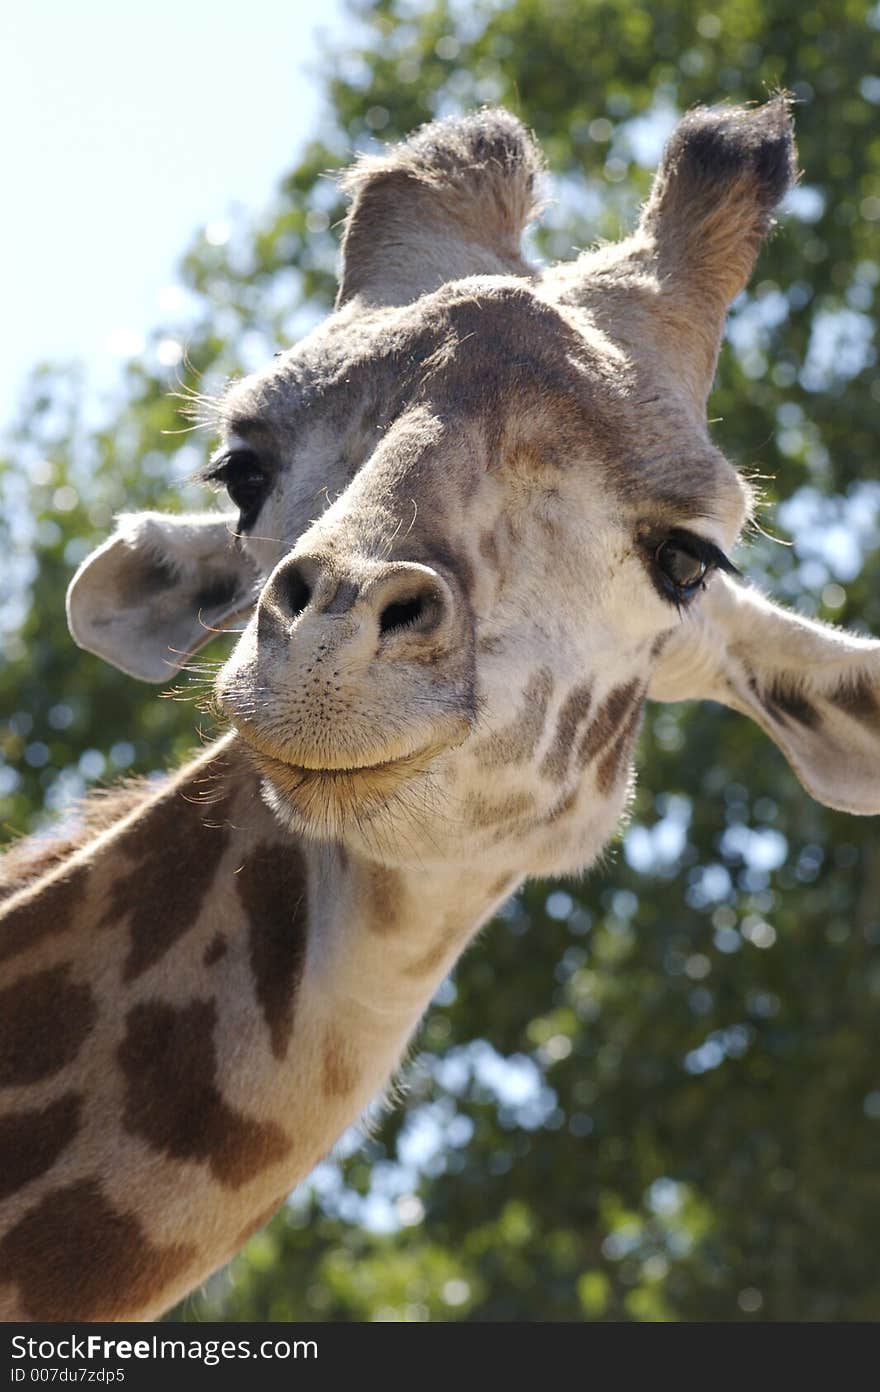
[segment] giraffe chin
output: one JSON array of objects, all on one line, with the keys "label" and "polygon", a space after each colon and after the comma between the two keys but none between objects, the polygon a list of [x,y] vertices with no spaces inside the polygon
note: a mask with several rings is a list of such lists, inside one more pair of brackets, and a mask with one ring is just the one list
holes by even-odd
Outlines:
[{"label": "giraffe chin", "polygon": [[362,828],[380,813],[388,811],[402,791],[424,776],[446,746],[434,744],[385,762],[353,768],[315,768],[295,765],[250,746],[250,753],[255,766],[267,781],[270,805],[299,832],[321,841],[338,840],[350,827]]}]

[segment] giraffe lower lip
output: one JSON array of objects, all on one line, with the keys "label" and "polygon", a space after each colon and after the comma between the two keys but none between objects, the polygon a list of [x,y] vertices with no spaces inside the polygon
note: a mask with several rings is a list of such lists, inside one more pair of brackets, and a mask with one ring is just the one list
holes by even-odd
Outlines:
[{"label": "giraffe lower lip", "polygon": [[290,774],[302,775],[305,779],[334,781],[343,779],[352,780],[362,777],[380,776],[391,771],[424,766],[426,760],[430,759],[437,751],[427,747],[396,758],[369,764],[342,766],[315,766],[299,764],[268,754],[261,750],[255,751],[261,761],[269,765],[274,765]]},{"label": "giraffe lower lip", "polygon": [[305,774],[312,774],[327,777],[353,777],[364,774],[371,774],[406,764],[417,758],[420,751],[415,752],[392,759],[380,761],[373,764],[366,764],[343,766],[332,766],[293,764],[288,765]]},{"label": "giraffe lower lip", "polygon": [[267,774],[275,772],[287,779],[297,778],[306,783],[331,787],[335,784],[354,786],[361,783],[389,779],[393,783],[423,771],[440,755],[460,745],[471,731],[471,718],[461,713],[448,713],[438,721],[432,738],[404,752],[370,762],[328,765],[307,764],[290,755],[276,741],[268,738],[258,726],[245,719],[236,720],[237,731],[254,759]]},{"label": "giraffe lower lip", "polygon": [[322,822],[329,816],[341,822],[353,814],[364,815],[376,810],[404,786],[426,770],[440,750],[434,745],[382,763],[344,768],[320,768],[298,765],[253,748],[252,755],[257,766],[287,803],[307,819],[317,816]]},{"label": "giraffe lower lip", "polygon": [[295,765],[252,748],[251,755],[258,770],[263,774],[276,802],[277,809],[292,819],[293,826],[304,834],[324,840],[344,835],[351,824],[361,825],[370,821],[392,802],[401,791],[427,769],[438,751],[432,748],[379,764],[343,769],[318,769]]},{"label": "giraffe lower lip", "polygon": [[457,714],[436,729],[435,739],[404,754],[374,763],[339,767],[310,767],[279,756],[259,730],[242,721],[238,723],[238,730],[257,769],[263,774],[279,812],[292,818],[293,825],[305,834],[322,839],[331,839],[343,834],[350,825],[369,821],[397,801],[398,797],[429,772],[439,757],[463,742],[470,730],[470,720]]}]

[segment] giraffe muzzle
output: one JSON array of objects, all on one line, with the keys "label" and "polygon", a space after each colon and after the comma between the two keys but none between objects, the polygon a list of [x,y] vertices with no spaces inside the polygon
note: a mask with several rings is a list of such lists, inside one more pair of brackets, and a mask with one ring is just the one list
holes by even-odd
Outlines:
[{"label": "giraffe muzzle", "polygon": [[408,560],[340,562],[333,554],[294,553],[278,564],[263,589],[256,612],[232,657],[218,678],[218,698],[251,748],[259,766],[304,827],[306,823],[326,834],[330,826],[339,831],[347,819],[367,817],[467,737],[474,723],[473,637],[451,583],[431,566]]},{"label": "giraffe muzzle", "polygon": [[377,656],[391,662],[442,644],[444,636],[452,626],[455,604],[450,586],[434,568],[415,562],[361,563],[342,567],[332,559],[309,554],[288,556],[277,566],[258,601],[258,636],[271,641],[281,636],[296,646],[304,618],[316,632],[323,621],[329,631],[340,629],[337,620],[348,620],[348,642],[369,657]]}]

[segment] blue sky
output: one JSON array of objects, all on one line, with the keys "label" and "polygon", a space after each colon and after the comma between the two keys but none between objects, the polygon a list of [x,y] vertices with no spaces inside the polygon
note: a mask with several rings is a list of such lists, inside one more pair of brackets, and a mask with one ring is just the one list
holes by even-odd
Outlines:
[{"label": "blue sky", "polygon": [[342,34],[341,0],[324,0],[320,6],[285,0],[158,0],[136,7],[106,0],[39,0],[3,7],[0,17],[0,117],[4,134],[3,333],[0,337],[0,430],[8,423],[27,370],[40,359],[75,358],[85,362],[93,391],[111,383],[121,350],[165,316],[175,265],[197,228],[222,221],[235,205],[259,209],[314,128],[322,97],[315,79],[320,34]]}]

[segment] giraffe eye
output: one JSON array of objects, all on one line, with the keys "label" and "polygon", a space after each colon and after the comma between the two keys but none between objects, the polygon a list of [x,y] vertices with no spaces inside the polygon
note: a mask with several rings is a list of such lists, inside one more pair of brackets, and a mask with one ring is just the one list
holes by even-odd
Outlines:
[{"label": "giraffe eye", "polygon": [[243,530],[254,522],[269,489],[269,478],[255,453],[247,450],[236,450],[219,463],[211,472],[210,479],[224,485],[231,501],[240,511],[239,528]]},{"label": "giraffe eye", "polygon": [[676,604],[688,603],[703,586],[708,575],[716,568],[735,574],[740,574],[719,548],[703,538],[681,529],[675,529],[658,545],[653,555],[655,574],[664,594]]},{"label": "giraffe eye", "polygon": [[664,580],[670,583],[675,590],[687,592],[696,589],[704,580],[711,566],[705,556],[699,555],[681,540],[666,539],[658,548],[655,554],[655,560]]}]

